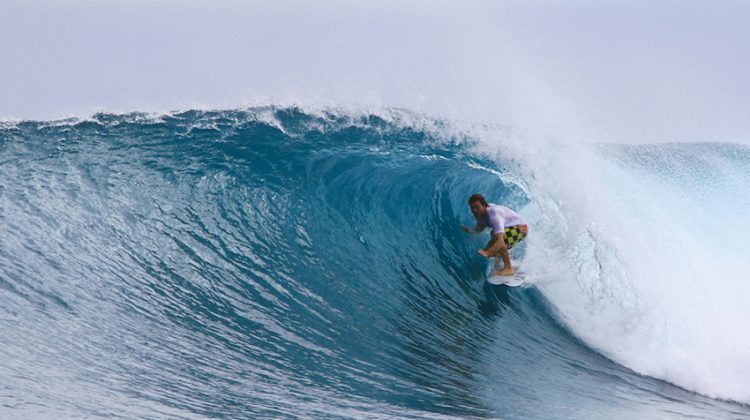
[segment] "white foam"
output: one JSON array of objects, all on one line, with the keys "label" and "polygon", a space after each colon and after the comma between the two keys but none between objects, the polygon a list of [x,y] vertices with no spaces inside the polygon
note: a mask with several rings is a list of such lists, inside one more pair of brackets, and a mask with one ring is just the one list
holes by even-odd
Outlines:
[{"label": "white foam", "polygon": [[[743,255],[750,225],[742,211],[750,197],[746,176],[738,174],[750,163],[726,160],[723,166],[706,166],[714,171],[692,179],[659,174],[660,167],[624,166],[619,158],[607,160],[588,150],[573,147],[555,150],[556,164],[537,167],[538,182],[533,182],[530,188],[536,200],[524,212],[532,227],[524,269],[540,280],[538,284],[558,310],[561,318],[575,334],[610,358],[640,373],[666,380],[682,387],[713,397],[750,403],[750,331],[747,327],[750,261]],[[709,145],[697,145],[695,154],[686,159],[664,156],[687,173],[701,169],[701,159],[719,159]],[[667,154],[672,149],[663,149],[660,153]]]}]

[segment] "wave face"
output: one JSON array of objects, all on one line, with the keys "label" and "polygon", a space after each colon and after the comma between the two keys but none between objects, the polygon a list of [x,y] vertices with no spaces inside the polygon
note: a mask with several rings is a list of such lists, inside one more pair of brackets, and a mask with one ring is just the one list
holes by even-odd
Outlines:
[{"label": "wave face", "polygon": [[[738,204],[747,203],[748,149],[730,145],[610,146],[591,150],[591,165],[576,175],[629,194],[626,208],[612,195],[583,208],[553,184],[540,184],[541,175],[556,168],[511,155],[494,156],[480,151],[500,149],[475,136],[451,129],[448,123],[398,111],[356,115],[269,107],[232,111],[194,111],[156,116],[99,114],[86,121],[18,122],[0,127],[0,214],[3,244],[0,250],[0,373],[3,378],[0,413],[12,417],[248,418],[253,417],[413,417],[595,418],[748,417],[748,346],[737,308],[742,299],[726,291],[740,286],[738,269],[748,265],[728,250],[743,241]],[[530,287],[507,290],[484,283],[486,263],[475,251],[487,239],[465,236],[459,226],[471,222],[465,198],[476,191],[523,212],[532,223],[532,237],[513,254],[528,275]],[[643,248],[644,271],[633,270],[627,245],[639,231],[600,223],[625,208],[637,209],[638,229],[661,226],[662,238]],[[573,228],[582,208],[590,209],[584,229]],[[554,146],[538,154],[560,156]],[[739,230],[725,227],[721,219],[732,221]],[[655,272],[663,282],[650,287]],[[697,355],[710,349],[707,362]],[[703,230],[696,243],[692,229]]]}]

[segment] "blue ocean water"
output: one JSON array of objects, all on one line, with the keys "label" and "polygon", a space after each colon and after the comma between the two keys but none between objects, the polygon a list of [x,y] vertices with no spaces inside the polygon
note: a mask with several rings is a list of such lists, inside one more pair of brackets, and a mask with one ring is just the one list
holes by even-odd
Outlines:
[{"label": "blue ocean water", "polygon": [[[701,255],[686,255],[695,265],[673,273],[686,233],[662,220],[694,220],[713,233],[701,236],[702,243],[741,241],[742,221],[727,229],[721,221],[740,221],[747,198],[748,148],[730,144],[685,144],[653,146],[597,146],[590,152],[599,159],[594,182],[627,197],[641,227],[658,220],[665,246],[627,247],[643,230],[617,232],[613,227],[587,226],[583,236],[560,221],[581,209],[561,199],[554,186],[538,182],[544,173],[511,155],[494,156],[480,138],[400,110],[389,116],[267,107],[242,110],[192,111],[159,115],[99,114],[85,120],[7,122],[0,129],[0,374],[0,418],[122,417],[127,418],[749,418],[747,332],[727,320],[744,314],[708,309],[725,296],[721,285],[701,291]],[[527,286],[510,289],[485,283],[486,261],[475,252],[487,238],[466,236],[459,225],[472,222],[465,200],[475,191],[520,211],[531,221],[531,237],[512,255],[530,276]],[[629,248],[642,249],[650,272],[659,274],[660,286],[644,287],[627,263]],[[600,195],[586,219],[595,221],[599,212],[616,217],[619,204]],[[678,296],[684,284],[688,294],[707,301],[687,302],[696,319],[685,317],[681,305],[663,296]],[[714,342],[724,347],[711,350],[718,366],[690,357]],[[729,269],[725,284],[744,276],[739,265]],[[684,203],[699,203],[681,216],[674,211]],[[575,276],[566,276],[561,260],[576,267]],[[578,239],[556,246],[555,239],[568,235]],[[537,154],[564,157],[552,149]]]}]

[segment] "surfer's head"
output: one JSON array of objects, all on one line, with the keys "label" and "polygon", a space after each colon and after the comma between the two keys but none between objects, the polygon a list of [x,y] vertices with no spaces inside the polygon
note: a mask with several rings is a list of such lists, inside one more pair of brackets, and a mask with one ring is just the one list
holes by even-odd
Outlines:
[{"label": "surfer's head", "polygon": [[474,216],[478,218],[485,215],[488,207],[489,206],[485,198],[480,194],[474,194],[469,198],[468,202],[471,210]]}]

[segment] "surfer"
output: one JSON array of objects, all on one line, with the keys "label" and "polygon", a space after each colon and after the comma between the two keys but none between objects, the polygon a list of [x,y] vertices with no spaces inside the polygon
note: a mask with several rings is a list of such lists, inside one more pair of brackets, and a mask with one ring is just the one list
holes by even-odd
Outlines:
[{"label": "surfer", "polygon": [[485,198],[480,194],[473,194],[468,201],[470,208],[477,222],[475,227],[462,226],[465,232],[474,234],[482,232],[487,227],[491,228],[491,237],[487,245],[478,251],[483,257],[501,257],[504,267],[496,272],[495,275],[509,276],[514,274],[508,251],[516,244],[526,238],[529,229],[521,216],[512,210],[504,206],[496,204],[488,204]]}]

